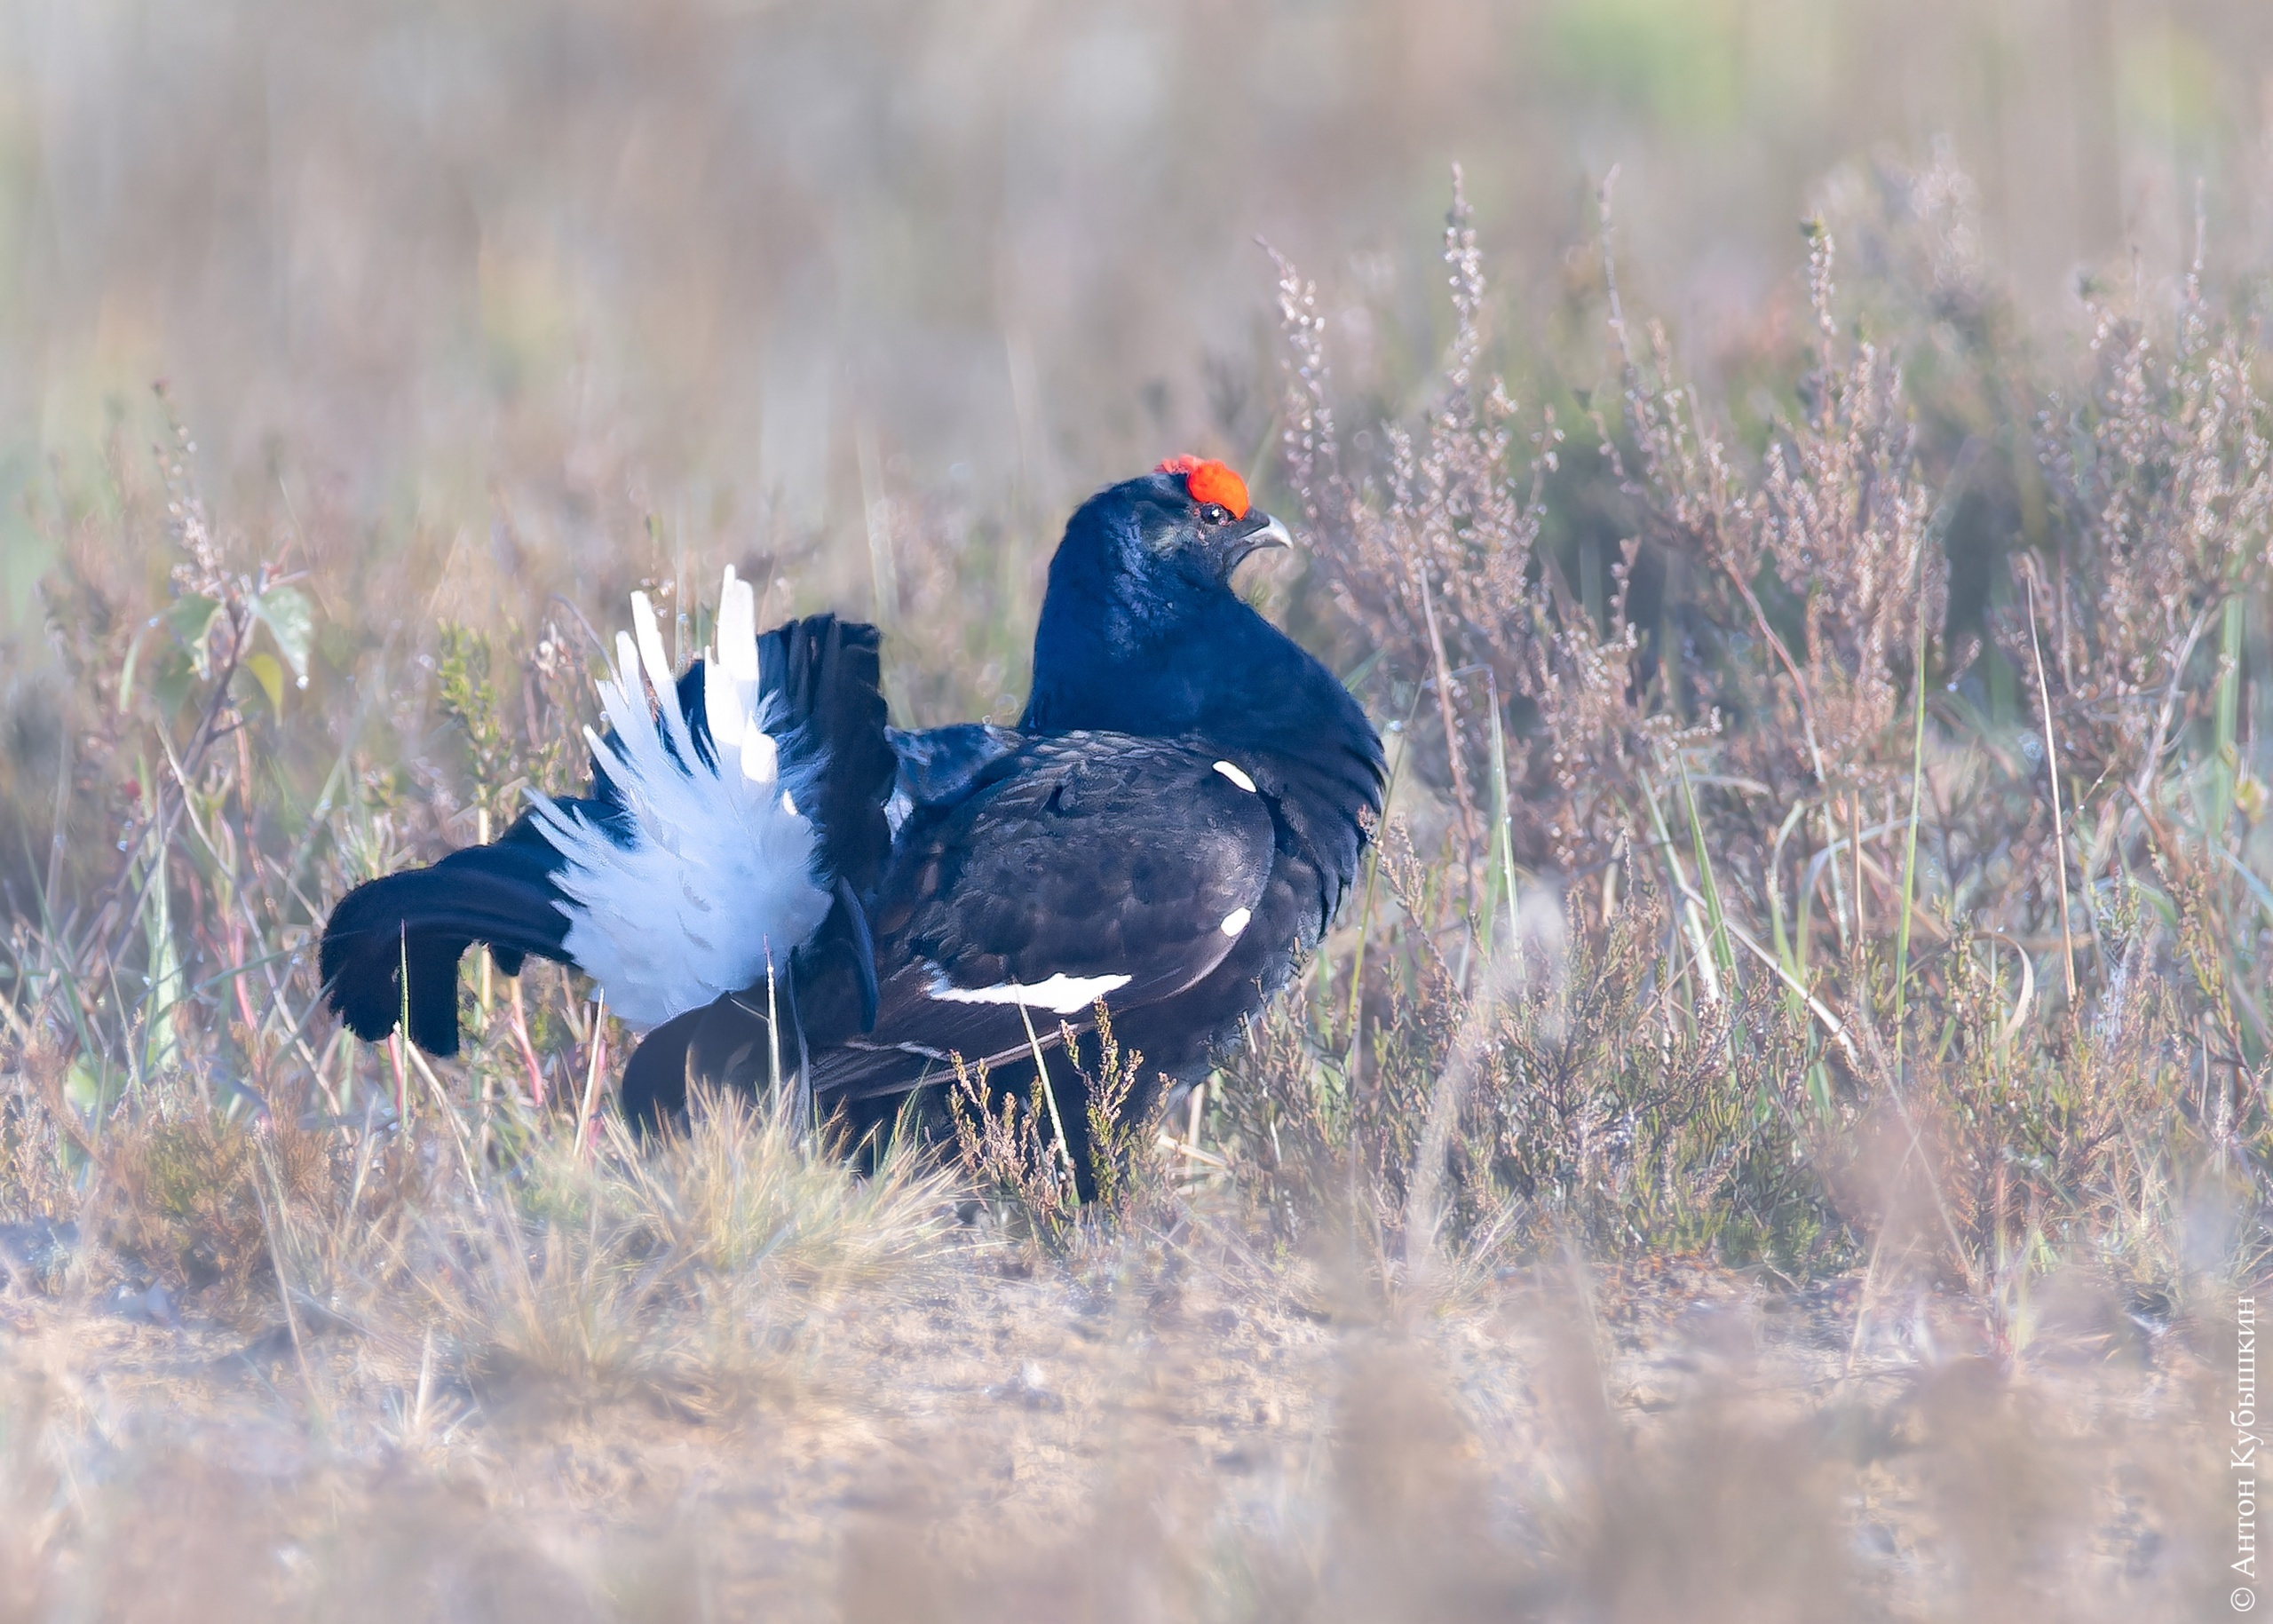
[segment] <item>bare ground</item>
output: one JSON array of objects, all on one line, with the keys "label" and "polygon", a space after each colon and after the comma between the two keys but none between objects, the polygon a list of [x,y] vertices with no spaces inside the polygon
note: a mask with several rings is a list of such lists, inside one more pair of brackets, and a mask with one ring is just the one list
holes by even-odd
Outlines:
[{"label": "bare ground", "polygon": [[296,1323],[249,1334],[143,1296],[1,1298],[12,1603],[0,1616],[504,1618],[2182,1617],[2219,1588],[2212,1509],[2224,1461],[2209,1425],[2221,1385],[2204,1328],[2079,1284],[2046,1293],[2016,1352],[1962,1295],[1876,1287],[1859,1341],[1860,1278],[1788,1289],[1770,1277],[1673,1263],[1617,1271],[1528,1266],[1467,1287],[1427,1314],[1356,1302],[1315,1262],[1264,1261],[1201,1231],[1063,1266],[998,1242],[956,1239],[888,1285],[816,1303],[764,1368],[722,1380],[600,1390],[532,1375],[449,1376],[427,1342],[301,1307]]}]

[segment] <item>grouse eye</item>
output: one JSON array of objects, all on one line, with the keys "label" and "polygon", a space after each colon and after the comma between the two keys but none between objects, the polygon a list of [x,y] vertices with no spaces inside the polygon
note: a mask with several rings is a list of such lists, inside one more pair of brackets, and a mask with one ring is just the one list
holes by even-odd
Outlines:
[{"label": "grouse eye", "polygon": [[1212,527],[1221,525],[1229,521],[1231,516],[1227,509],[1219,503],[1208,503],[1201,505],[1198,516],[1203,524]]}]

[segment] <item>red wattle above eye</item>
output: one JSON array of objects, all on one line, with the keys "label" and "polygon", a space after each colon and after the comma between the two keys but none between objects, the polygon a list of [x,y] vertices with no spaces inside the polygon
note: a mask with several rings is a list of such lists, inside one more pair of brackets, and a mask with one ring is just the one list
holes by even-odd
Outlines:
[{"label": "red wattle above eye", "polygon": [[1159,465],[1159,471],[1184,475],[1188,494],[1196,503],[1220,505],[1234,519],[1245,519],[1251,504],[1243,479],[1225,463],[1186,455],[1168,459]]}]

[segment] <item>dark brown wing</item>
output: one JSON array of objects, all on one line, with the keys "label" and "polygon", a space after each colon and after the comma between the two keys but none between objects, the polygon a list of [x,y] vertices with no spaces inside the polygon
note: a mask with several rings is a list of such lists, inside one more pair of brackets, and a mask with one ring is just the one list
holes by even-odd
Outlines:
[{"label": "dark brown wing", "polygon": [[1272,869],[1275,829],[1269,810],[1238,765],[1172,741],[1077,733],[1035,740],[989,768],[954,806],[920,811],[905,829],[872,915],[880,983],[879,1015],[871,1031],[812,1055],[812,1084],[820,1098],[855,1098],[906,1089],[954,1055],[994,1065],[1027,1052],[1030,1034],[1053,1046],[1061,1021],[1085,1031],[1100,999],[1114,1012],[1143,1007],[1188,989],[1220,964],[1244,931]]}]

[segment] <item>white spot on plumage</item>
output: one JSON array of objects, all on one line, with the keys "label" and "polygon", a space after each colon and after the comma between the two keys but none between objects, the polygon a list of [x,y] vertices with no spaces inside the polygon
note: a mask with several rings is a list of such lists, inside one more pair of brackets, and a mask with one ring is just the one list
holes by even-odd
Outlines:
[{"label": "white spot on plumage", "polygon": [[614,667],[597,690],[613,735],[604,740],[588,731],[598,768],[622,796],[630,820],[630,844],[622,845],[582,812],[533,794],[538,826],[567,861],[556,883],[566,896],[566,952],[606,989],[609,1007],[634,1026],[651,1026],[759,981],[816,931],[829,909],[829,891],[813,877],[818,836],[780,780],[778,745],[764,727],[771,698],[760,691],[753,589],[729,567],[724,579],[716,648],[703,666],[704,702],[712,760],[701,758],[679,701],[652,606],[644,593],[633,596],[634,634],[619,634]]},{"label": "white spot on plumage", "polygon": [[1124,973],[1077,978],[1060,971],[1034,985],[1009,982],[982,988],[965,988],[951,985],[942,973],[936,977],[928,993],[932,999],[959,1002],[1023,1006],[1045,1009],[1060,1015],[1070,1015],[1089,1008],[1099,998],[1128,984],[1131,978]]},{"label": "white spot on plumage", "polygon": [[1244,931],[1252,918],[1252,909],[1241,907],[1224,917],[1218,929],[1227,937],[1236,938]]},{"label": "white spot on plumage", "polygon": [[1213,764],[1213,770],[1224,776],[1239,788],[1250,794],[1256,793],[1256,784],[1250,775],[1235,764],[1227,760],[1217,760]]}]

